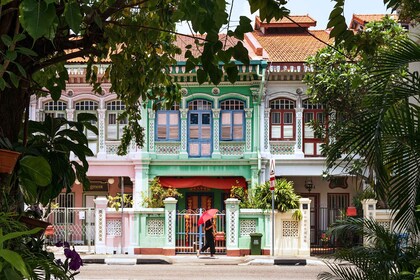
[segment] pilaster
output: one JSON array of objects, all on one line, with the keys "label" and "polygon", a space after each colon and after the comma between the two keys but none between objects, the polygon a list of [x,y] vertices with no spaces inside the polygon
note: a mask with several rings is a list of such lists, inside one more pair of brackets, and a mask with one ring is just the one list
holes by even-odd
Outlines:
[{"label": "pilaster", "polygon": [[239,232],[239,205],[240,201],[235,198],[229,198],[225,200],[226,208],[226,248],[228,256],[239,256],[240,254],[239,246],[238,242]]},{"label": "pilaster", "polygon": [[97,109],[98,115],[98,132],[99,150],[97,156],[98,159],[102,159],[106,158],[106,154],[107,154],[106,150],[105,137],[105,123],[106,109]]},{"label": "pilaster", "polygon": [[311,222],[310,221],[310,208],[311,200],[308,198],[300,198],[299,201],[299,210],[301,211],[302,215],[302,219],[299,224],[299,231],[298,254],[300,256],[310,256],[310,226]]},{"label": "pilaster", "polygon": [[220,109],[212,109],[213,115],[213,134],[214,132],[213,139],[213,149],[212,158],[217,158],[217,159],[221,158],[220,152],[219,148],[220,149],[219,145],[220,137],[219,133],[220,131]]},{"label": "pilaster", "polygon": [[175,255],[175,241],[176,235],[175,237],[176,231],[176,207],[177,201],[174,197],[169,197],[164,200],[165,210],[165,231],[166,235],[165,240],[165,246],[163,249],[165,255]]},{"label": "pilaster", "polygon": [[187,147],[187,123],[188,113],[188,109],[180,109],[181,117],[181,145],[179,158],[182,159],[186,159],[188,158]]},{"label": "pilaster", "polygon": [[108,201],[106,197],[98,197],[94,199],[95,207],[95,253],[98,254],[106,254],[106,212]]}]

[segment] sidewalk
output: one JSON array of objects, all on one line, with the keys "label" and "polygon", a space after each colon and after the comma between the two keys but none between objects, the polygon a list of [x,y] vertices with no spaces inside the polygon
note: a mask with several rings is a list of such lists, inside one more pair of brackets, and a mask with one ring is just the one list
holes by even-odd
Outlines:
[{"label": "sidewalk", "polygon": [[[234,257],[223,255],[216,255],[214,259],[208,255],[202,254],[199,258],[194,254],[181,254],[173,256],[155,255],[135,255],[113,254],[115,255],[93,254],[85,253],[81,252],[80,254],[84,264],[94,263],[98,264],[119,265],[131,265],[154,264],[187,265],[325,265],[321,259],[313,257],[308,257],[302,258],[290,256],[290,257],[269,256],[263,255],[250,255],[239,257]],[[64,260],[65,256],[61,252],[54,250],[55,258]]]}]

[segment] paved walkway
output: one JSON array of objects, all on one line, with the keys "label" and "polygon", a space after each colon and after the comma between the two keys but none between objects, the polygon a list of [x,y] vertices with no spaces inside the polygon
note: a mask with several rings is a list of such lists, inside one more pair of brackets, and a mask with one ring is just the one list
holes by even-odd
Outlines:
[{"label": "paved walkway", "polygon": [[[213,259],[209,255],[203,254],[198,258],[195,254],[181,254],[173,256],[155,255],[129,255],[117,254],[113,255],[97,254],[91,254],[79,252],[85,264],[92,263],[115,265],[125,265],[148,264],[195,265],[325,265],[321,259],[313,257],[283,257],[259,255],[250,255],[239,257],[234,257],[223,255],[216,255]],[[55,257],[64,260],[65,257],[60,250],[54,250]]]}]

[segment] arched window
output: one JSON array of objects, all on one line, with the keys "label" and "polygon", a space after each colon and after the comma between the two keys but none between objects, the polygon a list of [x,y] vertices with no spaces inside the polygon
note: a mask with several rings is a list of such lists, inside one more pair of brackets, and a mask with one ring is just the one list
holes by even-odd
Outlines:
[{"label": "arched window", "polygon": [[41,118],[45,120],[45,116],[49,115],[47,116],[58,118],[64,118],[66,117],[66,113],[67,105],[65,102],[61,101],[51,101],[44,103],[44,117]]},{"label": "arched window", "polygon": [[180,140],[180,119],[179,104],[174,103],[170,109],[156,110],[156,131],[155,135],[157,140],[163,141],[167,140],[168,141],[176,141]]},{"label": "arched window", "polygon": [[116,100],[106,103],[107,113],[107,125],[106,129],[107,129],[106,139],[109,140],[120,140],[123,133],[123,129],[127,124],[127,118],[121,119],[119,120],[120,115],[122,114],[125,109],[125,104],[120,100]]},{"label": "arched window", "polygon": [[[79,101],[75,103],[76,116],[81,113],[89,113],[94,115],[97,117],[98,102],[90,100],[82,100],[84,101]],[[97,135],[91,131],[90,130],[86,130],[85,132],[88,139],[89,140],[95,140],[97,139]],[[95,121],[91,121],[92,126],[97,124],[97,122]]]},{"label": "arched window", "polygon": [[270,115],[270,140],[291,140],[295,139],[295,101],[289,99],[283,98],[280,98],[270,101],[271,114]]},{"label": "arched window", "polygon": [[224,141],[228,141],[231,140],[236,141],[240,141],[244,139],[244,111],[245,103],[240,100],[231,99],[222,101],[220,104],[221,112],[220,120],[221,124],[221,128],[220,139]]},{"label": "arched window", "polygon": [[211,156],[212,150],[212,103],[209,101],[201,99],[189,101],[188,106],[189,110],[188,115],[188,151],[190,157],[207,157]]}]

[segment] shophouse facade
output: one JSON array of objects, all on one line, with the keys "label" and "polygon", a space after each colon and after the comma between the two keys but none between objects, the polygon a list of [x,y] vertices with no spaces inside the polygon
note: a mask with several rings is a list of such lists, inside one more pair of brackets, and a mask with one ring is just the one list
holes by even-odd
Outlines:
[{"label": "shophouse facade", "polygon": [[[256,19],[254,32],[246,34],[244,44],[249,51],[250,65],[236,64],[240,73],[235,85],[225,80],[218,85],[198,84],[194,71],[186,73],[184,56],[177,57],[177,64],[170,66],[171,75],[181,86],[181,101],[168,109],[162,106],[153,111],[154,103],[147,102],[140,121],[145,130],[144,146],[140,148],[132,144],[126,156],[116,154],[125,120],[117,121],[118,115],[125,106],[110,89],[109,83],[104,83],[102,95],[93,94],[92,87],[85,82],[85,65],[83,60],[75,59],[68,63],[70,78],[67,88],[58,102],[44,96],[31,103],[31,119],[42,120],[45,115],[64,116],[73,121],[80,111],[97,114],[99,135],[88,135],[89,145],[96,156],[90,158],[88,175],[92,182],[91,188],[85,191],[81,185],[74,184],[73,193],[60,195],[58,202],[60,207],[86,209],[66,220],[60,215],[57,228],[65,232],[57,237],[68,239],[67,224],[81,222],[82,226],[72,238],[81,244],[94,240],[100,252],[113,253],[169,254],[194,252],[202,241],[202,231],[193,221],[204,209],[219,208],[218,223],[219,231],[231,234],[219,242],[219,252],[236,255],[249,253],[249,232],[263,232],[263,253],[270,254],[271,238],[270,218],[261,211],[229,211],[239,206],[235,202],[227,201],[232,185],[241,186],[248,189],[269,179],[270,161],[275,160],[275,176],[292,181],[297,193],[308,200],[302,201],[308,208],[309,238],[292,244],[309,242],[313,246],[319,245],[322,232],[350,206],[352,198],[360,187],[358,182],[343,171],[337,169],[333,180],[324,180],[322,174],[326,167],[321,152],[322,139],[318,139],[308,123],[313,120],[329,123],[321,105],[310,103],[302,78],[310,69],[305,64],[306,58],[325,46],[314,37],[329,42],[329,34],[324,30],[310,30],[317,22],[308,16],[293,16],[288,19],[266,23]],[[150,183],[156,177],[164,187],[176,187],[183,196],[175,201],[169,201],[166,209],[147,209],[142,202],[143,196],[149,194]],[[119,193],[131,194],[134,202],[131,208],[118,212],[111,209],[94,212],[96,198]],[[287,219],[287,234],[301,232],[305,228]],[[100,239],[93,229],[98,226],[98,214],[107,212],[107,219],[101,219],[103,234]],[[185,38],[178,38],[178,45],[182,49],[191,42]],[[106,201],[99,202],[106,209]]]}]

